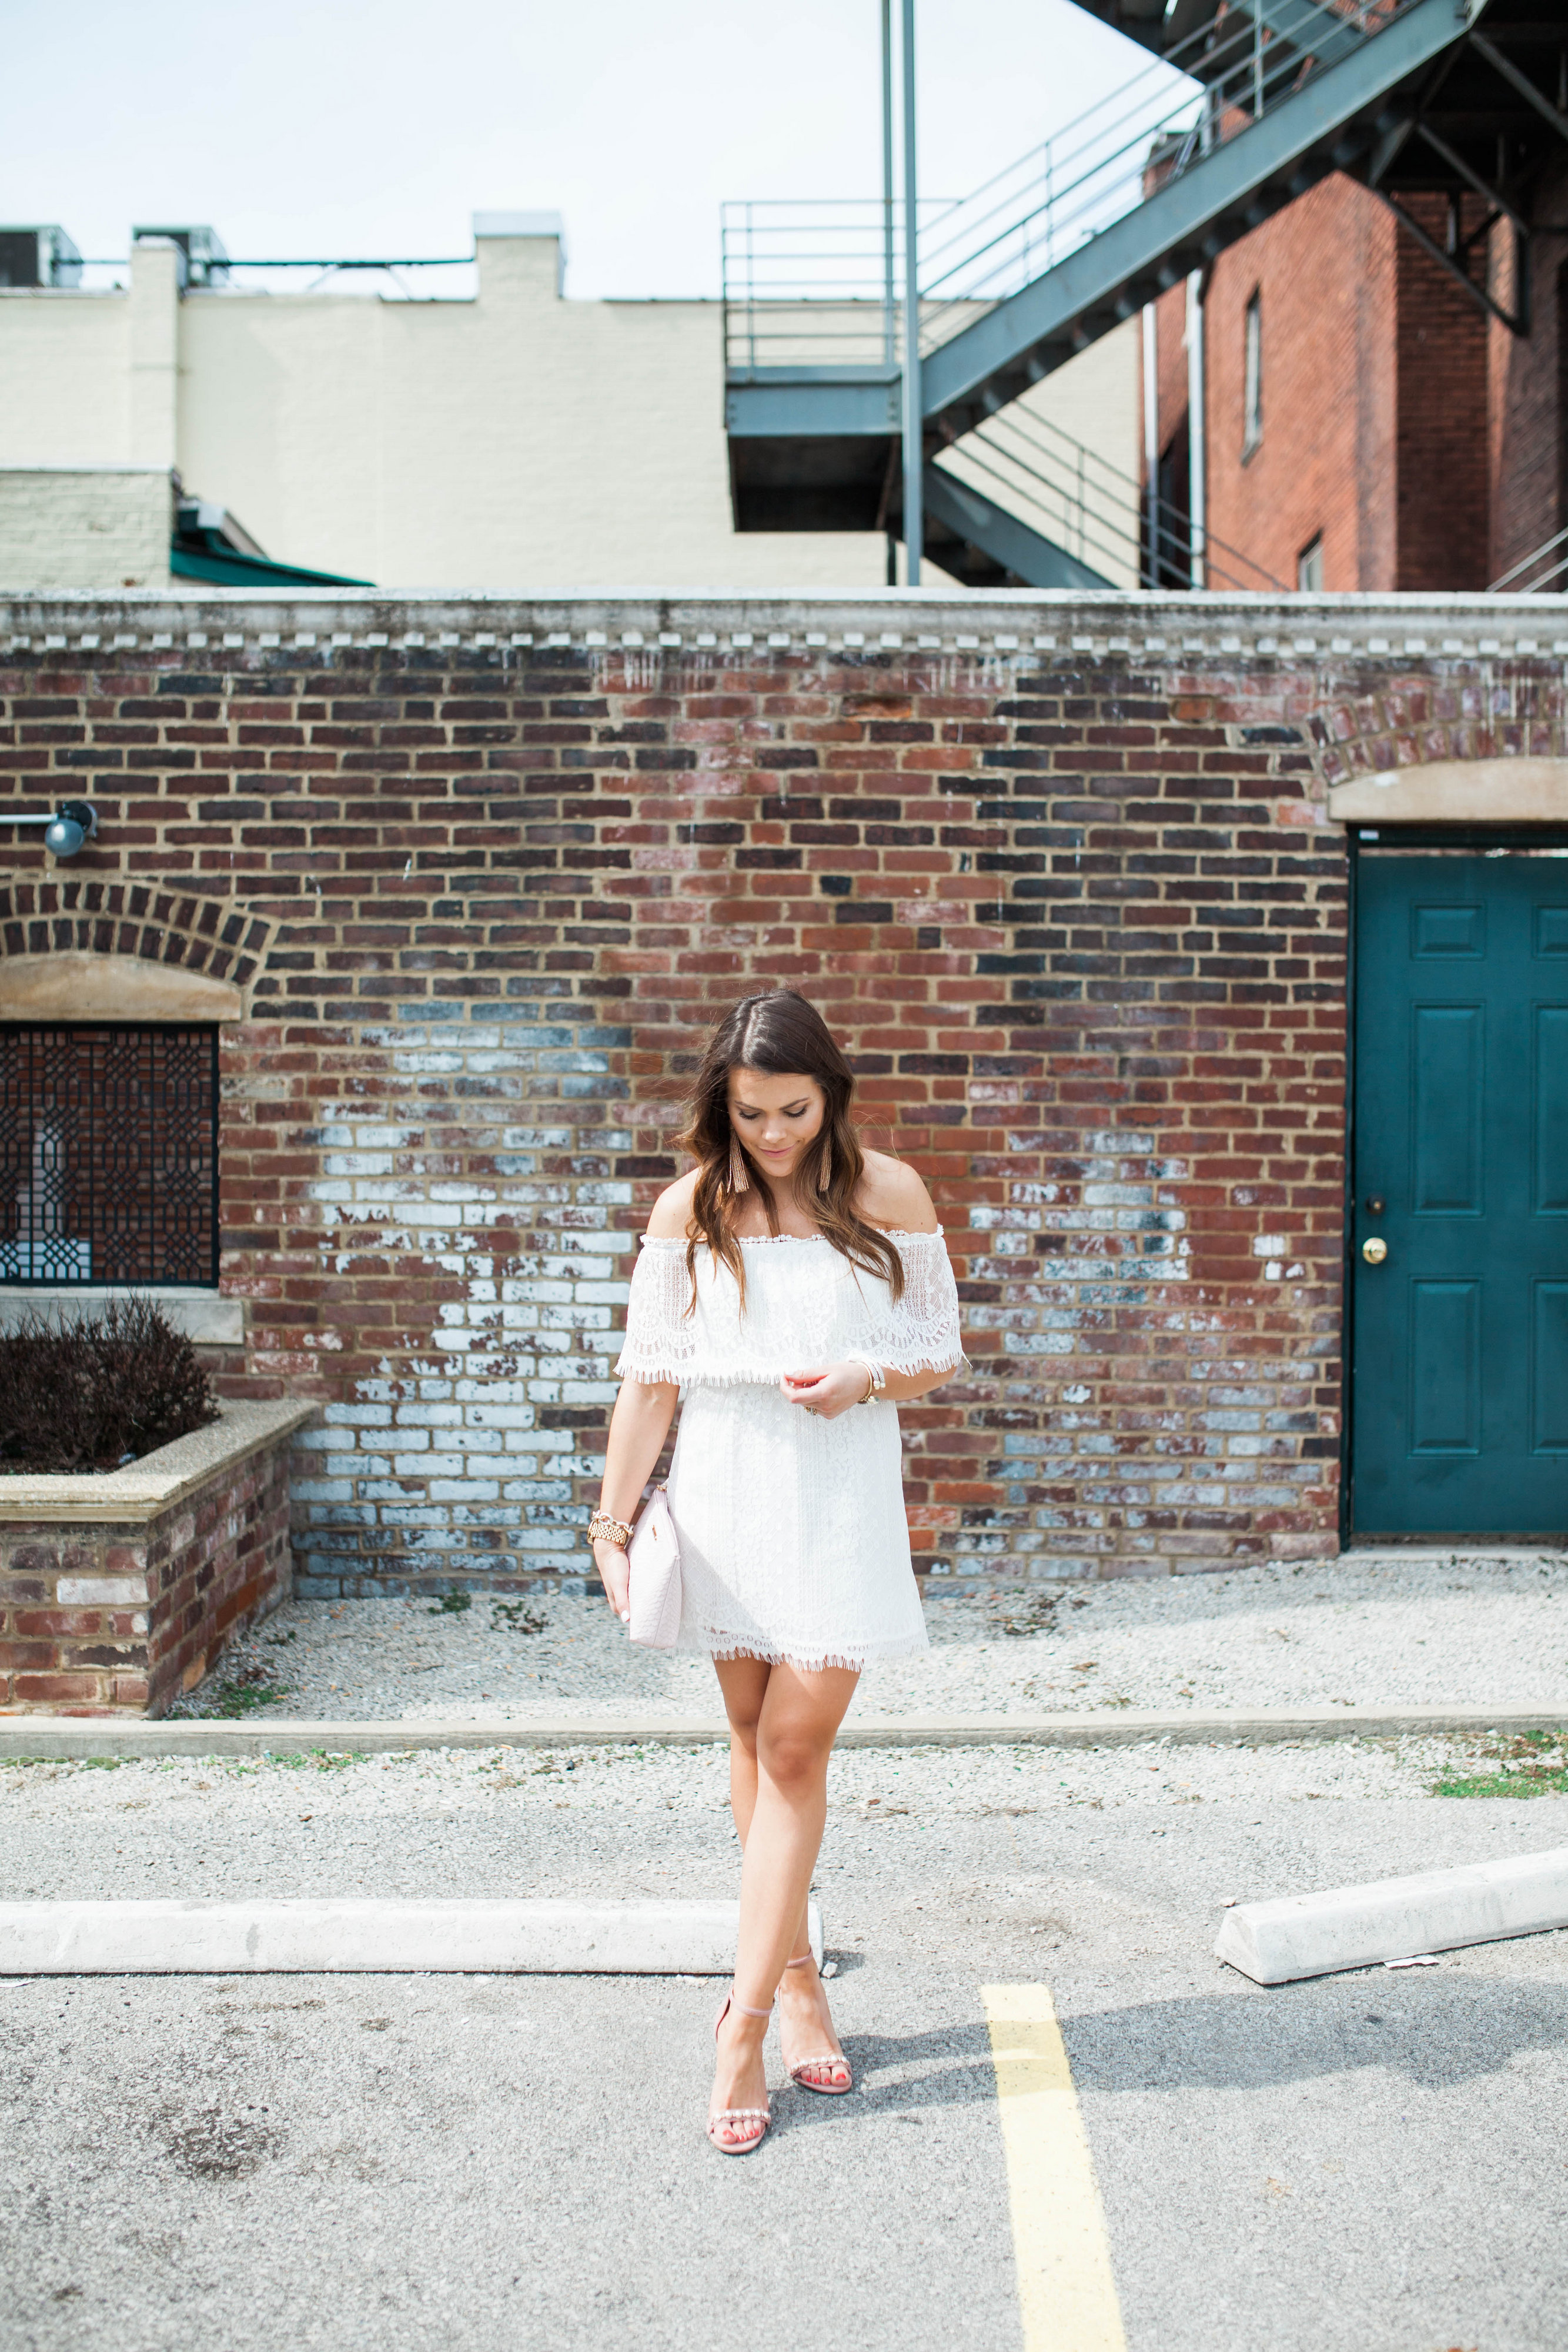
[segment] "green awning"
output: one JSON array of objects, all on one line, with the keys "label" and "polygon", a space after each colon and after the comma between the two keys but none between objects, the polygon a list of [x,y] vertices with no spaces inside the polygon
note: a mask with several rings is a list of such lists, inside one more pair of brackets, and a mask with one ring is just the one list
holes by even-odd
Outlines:
[{"label": "green awning", "polygon": [[216,530],[204,530],[176,538],[171,547],[171,570],[174,576],[219,585],[264,588],[339,586],[371,587],[371,582],[290,565],[242,552],[225,541]]}]

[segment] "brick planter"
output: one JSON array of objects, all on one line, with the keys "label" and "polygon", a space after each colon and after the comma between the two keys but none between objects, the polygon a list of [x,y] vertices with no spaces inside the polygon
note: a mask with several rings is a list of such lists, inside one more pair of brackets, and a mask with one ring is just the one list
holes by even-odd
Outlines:
[{"label": "brick planter", "polygon": [[290,1438],[315,1411],[308,1402],[228,1403],[219,1422],[145,1456],[131,1469],[105,1475],[21,1476],[0,1479],[0,1714],[160,1714],[211,1668],[230,1639],[285,1599],[291,1585],[288,1464]]}]

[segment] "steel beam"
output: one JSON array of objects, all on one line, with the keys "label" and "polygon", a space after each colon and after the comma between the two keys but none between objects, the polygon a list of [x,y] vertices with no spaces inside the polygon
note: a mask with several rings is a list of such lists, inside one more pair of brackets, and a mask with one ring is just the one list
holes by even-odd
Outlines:
[{"label": "steel beam", "polygon": [[1568,118],[1536,88],[1530,79],[1492,44],[1478,33],[1471,32],[1469,45],[1500,78],[1509,83],[1557,132],[1564,141],[1568,141]]},{"label": "steel beam", "polygon": [[1381,187],[1373,186],[1370,190],[1393,214],[1399,224],[1441,268],[1449,274],[1484,313],[1497,320],[1518,338],[1529,333],[1528,318],[1511,314],[1448,254],[1391,194]]},{"label": "steel beam", "polygon": [[819,436],[845,437],[861,436],[883,437],[901,429],[901,377],[882,373],[861,380],[799,381],[781,371],[782,382],[730,383],[726,394],[726,428],[732,438],[789,439]]},{"label": "steel beam", "polygon": [[1417,134],[1460,179],[1494,208],[1494,212],[1505,215],[1522,235],[1529,235],[1529,221],[1513,207],[1502,194],[1469,166],[1463,157],[1426,121],[1418,118],[1415,127]]},{"label": "steel beam", "polygon": [[1250,195],[1289,172],[1466,36],[1470,9],[1454,0],[1418,0],[1407,13],[1323,70],[1265,117],[1193,164],[1063,261],[927,355],[924,364],[924,407],[928,419],[975,398],[990,380],[1012,369],[1029,351],[1065,339],[1072,327],[1101,310],[1110,326],[1113,296],[1128,287],[1152,286],[1158,265],[1172,253],[1196,249],[1205,232],[1241,208]]}]

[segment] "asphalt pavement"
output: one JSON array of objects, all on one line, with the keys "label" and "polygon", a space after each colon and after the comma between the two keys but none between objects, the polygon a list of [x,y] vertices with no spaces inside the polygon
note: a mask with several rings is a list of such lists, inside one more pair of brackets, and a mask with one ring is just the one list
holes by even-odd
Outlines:
[{"label": "asphalt pavement", "polygon": [[[0,1980],[0,2344],[6,2352],[246,2352],[261,2345],[395,2352],[418,2340],[449,2352],[734,2352],[781,2338],[837,2352],[1021,2352],[1006,2168],[980,1988],[1046,1981],[1056,2003],[1103,2196],[1127,2345],[1145,2352],[1562,2352],[1568,2328],[1568,1933],[1264,1992],[1212,1960],[1220,1902],[1568,1843],[1568,1798],[1469,1801],[1288,1789],[1228,1755],[1218,1795],[1134,1801],[1124,1759],[1075,1759],[1071,1801],[1044,1802],[1062,1767],[1024,1755],[1009,1790],[952,1758],[902,1754],[874,1790],[875,1758],[843,1765],[820,1878],[840,2028],[861,2086],[842,2102],[778,2088],[775,2129],[753,2159],[723,2160],[703,2140],[714,1984],[667,1979],[392,1977]],[[559,1759],[525,1775],[476,1762],[5,1768],[0,1802],[0,1892],[64,1895],[315,1894],[732,1894],[736,1864],[716,1749],[670,1759]]]}]

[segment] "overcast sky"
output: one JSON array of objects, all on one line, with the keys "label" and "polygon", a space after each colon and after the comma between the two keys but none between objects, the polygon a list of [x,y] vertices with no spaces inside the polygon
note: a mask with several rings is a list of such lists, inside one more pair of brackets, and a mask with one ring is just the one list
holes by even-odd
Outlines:
[{"label": "overcast sky", "polygon": [[[874,195],[881,185],[877,0],[467,0],[460,9],[401,0],[5,0],[5,74],[0,79],[0,222],[61,224],[88,256],[123,256],[131,223],[213,224],[235,257],[464,253],[475,209],[552,209],[566,216],[570,295],[673,296],[717,292],[719,203],[727,197]],[[1067,0],[919,0],[921,184],[930,194],[960,195],[1138,68],[1144,55]]]}]

